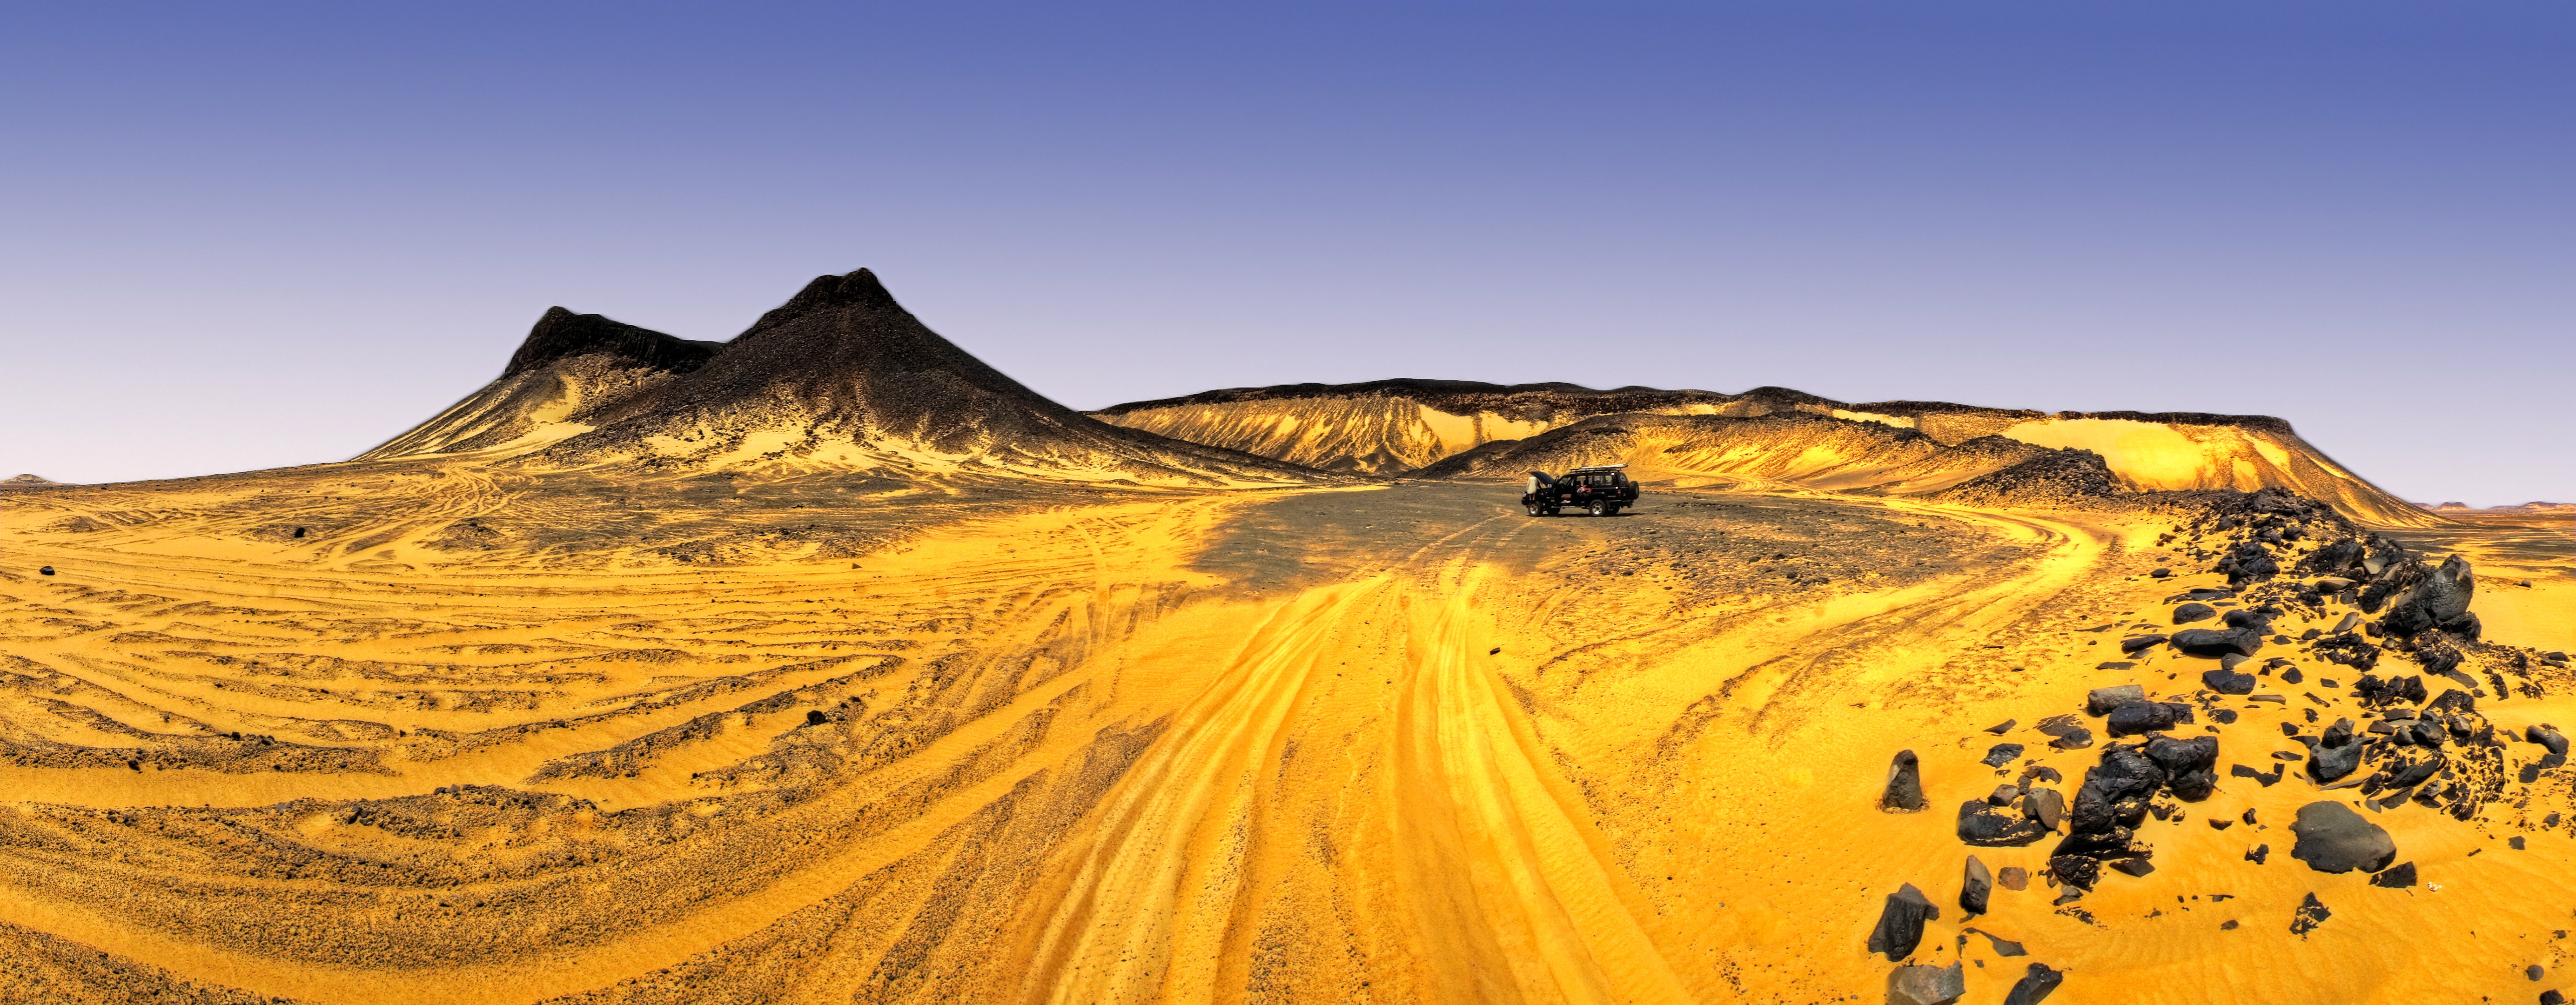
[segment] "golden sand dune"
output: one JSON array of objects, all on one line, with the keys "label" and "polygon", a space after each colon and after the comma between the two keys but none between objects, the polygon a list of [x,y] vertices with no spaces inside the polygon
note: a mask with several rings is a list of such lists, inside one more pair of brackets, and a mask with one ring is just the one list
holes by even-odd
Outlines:
[{"label": "golden sand dune", "polygon": [[[1002,389],[962,410],[962,431],[907,425],[878,363],[683,389],[735,349],[618,384],[574,376],[666,366],[672,346],[593,323],[588,348],[522,369],[601,407],[549,440],[547,384],[523,381],[363,462],[160,483],[0,485],[0,1000],[53,1002],[1870,1001],[1955,963],[1967,1002],[1997,1003],[2034,972],[2062,979],[2050,1003],[2526,1000],[2561,983],[2576,861],[2576,780],[2555,722],[2575,723],[2576,525],[2560,514],[2502,514],[2378,532],[2286,493],[2051,494],[2045,460],[2086,456],[2000,440],[1970,448],[1814,416],[1756,417],[1842,465],[1720,468],[1724,440],[1619,441],[1689,448],[1618,518],[1528,518],[1510,488],[1480,481],[1343,481],[1245,456],[1105,433]],[[793,412],[841,421],[808,452],[744,462],[724,438]],[[2367,821],[2389,842],[2343,848],[2364,867],[2320,872],[2301,812]],[[1920,812],[1885,811],[1900,750],[1917,763]],[[1913,494],[1830,492],[1837,471],[1912,482]],[[1940,911],[1911,932],[1889,900],[1910,885]],[[1962,909],[1971,854],[1995,881],[1982,913]],[[1953,478],[1966,451],[2025,458]],[[2092,715],[2093,690],[2123,685],[2138,698]]]},{"label": "golden sand dune", "polygon": [[[2276,418],[2185,413],[2049,413],[1910,401],[1846,404],[1783,388],[1765,387],[1740,395],[1630,387],[1603,392],[1562,384],[1500,386],[1459,381],[1394,380],[1352,385],[1296,385],[1236,389],[1116,406],[1092,414],[1103,420],[1168,436],[1332,470],[1453,474],[1493,469],[1562,466],[1565,457],[1614,457],[1686,478],[1764,472],[1840,489],[1874,484],[1899,493],[1935,489],[2029,457],[2009,444],[2089,450],[2101,456],[2117,481],[2130,491],[2285,489],[2329,502],[2349,516],[2385,525],[2424,526],[2440,522],[2338,465]],[[1806,417],[1833,420],[1853,427],[1832,433],[1776,421]],[[1694,417],[1680,423],[1611,417],[1625,415]],[[1635,443],[1601,443],[1603,433],[1636,434]],[[1947,446],[1967,452],[1932,458]],[[1770,423],[1727,422],[1770,417]]]}]

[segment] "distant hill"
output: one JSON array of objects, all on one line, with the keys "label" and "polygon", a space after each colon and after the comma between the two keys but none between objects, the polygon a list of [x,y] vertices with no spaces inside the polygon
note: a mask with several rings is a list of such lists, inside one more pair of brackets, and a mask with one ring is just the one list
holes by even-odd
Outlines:
[{"label": "distant hill", "polygon": [[958,348],[901,307],[871,271],[819,277],[730,342],[692,341],[557,307],[542,316],[498,379],[428,421],[359,456],[362,461],[451,455],[535,467],[633,467],[760,472],[869,471],[909,475],[966,474],[1201,484],[1297,482],[1320,473],[1277,460],[1102,423],[1047,399]]},{"label": "distant hill", "polygon": [[[2278,418],[2197,413],[2045,412],[1919,401],[1845,403],[1785,388],[1765,387],[1739,394],[1630,387],[1601,391],[1563,383],[1504,385],[1432,380],[1389,380],[1343,385],[1301,384],[1232,389],[1114,406],[1091,413],[1106,421],[1318,468],[1438,476],[1516,476],[1518,469],[1623,460],[1659,478],[1758,477],[1826,487],[1894,492],[1934,491],[2030,459],[2040,450],[2071,448],[2098,454],[2120,487],[2131,491],[2283,488],[2330,502],[2352,518],[2406,526],[2440,521],[2333,462]],[[1794,414],[1850,427],[1728,422]]]}]

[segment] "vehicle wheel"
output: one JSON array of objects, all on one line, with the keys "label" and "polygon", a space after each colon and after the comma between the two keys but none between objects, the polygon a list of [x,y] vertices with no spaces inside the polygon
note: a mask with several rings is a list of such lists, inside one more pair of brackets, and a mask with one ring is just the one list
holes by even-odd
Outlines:
[{"label": "vehicle wheel", "polygon": [[1542,515],[1542,508],[1536,504],[1527,504],[1526,509],[1529,516],[1536,517]]},{"label": "vehicle wheel", "polygon": [[1590,515],[1596,517],[1604,516],[1610,510],[1603,503],[1596,501],[1590,504],[1589,511]]}]

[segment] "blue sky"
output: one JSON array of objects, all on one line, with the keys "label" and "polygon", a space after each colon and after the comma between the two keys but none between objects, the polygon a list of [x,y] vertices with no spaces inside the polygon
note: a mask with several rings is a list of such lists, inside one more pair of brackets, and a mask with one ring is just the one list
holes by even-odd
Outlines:
[{"label": "blue sky", "polygon": [[2489,504],[2576,499],[2576,186],[2576,8],[2563,4],[1740,3],[1736,4],[647,5],[11,5],[0,20],[0,343],[10,358],[0,469],[92,482],[341,460],[399,432],[493,377],[539,312],[554,303],[694,338],[727,339],[814,275],[870,266],[932,327],[1039,390],[1078,408],[1228,386],[1406,376],[1741,390],[1771,383],[1852,401],[1906,397],[2049,409],[2276,413],[2333,456],[2408,498]]}]

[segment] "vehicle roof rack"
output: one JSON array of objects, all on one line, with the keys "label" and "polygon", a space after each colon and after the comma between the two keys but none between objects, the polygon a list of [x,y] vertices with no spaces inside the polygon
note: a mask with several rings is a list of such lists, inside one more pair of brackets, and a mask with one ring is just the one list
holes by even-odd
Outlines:
[{"label": "vehicle roof rack", "polygon": [[1626,467],[1625,463],[1616,464],[1587,466],[1569,469],[1566,474],[1601,471],[1612,471]]}]

